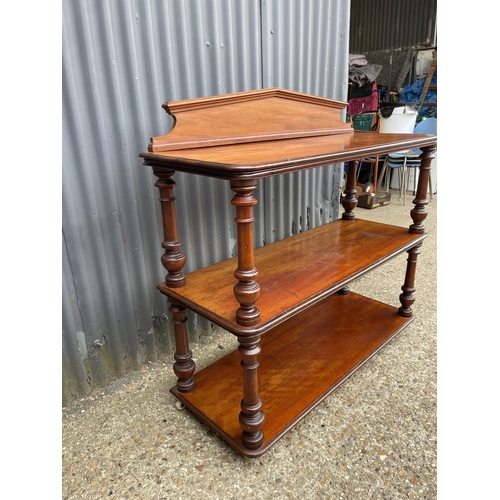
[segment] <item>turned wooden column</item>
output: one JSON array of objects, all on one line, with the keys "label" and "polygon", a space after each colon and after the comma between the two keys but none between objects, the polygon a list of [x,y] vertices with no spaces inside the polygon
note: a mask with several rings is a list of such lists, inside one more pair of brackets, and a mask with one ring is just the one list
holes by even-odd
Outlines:
[{"label": "turned wooden column", "polygon": [[230,187],[236,194],[230,202],[236,207],[236,216],[235,221],[237,225],[238,267],[233,274],[238,281],[234,288],[234,294],[241,307],[236,312],[238,325],[247,326],[255,325],[259,321],[260,313],[255,304],[260,294],[260,287],[255,280],[258,274],[254,261],[253,223],[255,219],[253,215],[253,206],[257,203],[257,199],[252,195],[257,186],[255,180],[231,180]]},{"label": "turned wooden column", "polygon": [[358,161],[349,161],[348,164],[348,169],[345,189],[344,190],[344,196],[342,200],[342,204],[345,211],[342,215],[342,220],[354,220],[355,218],[354,209],[357,205],[356,186],[356,173]]},{"label": "turned wooden column", "polygon": [[243,430],[242,437],[242,442],[245,447],[249,449],[257,449],[262,445],[264,437],[262,428],[265,418],[264,412],[261,410],[262,406],[262,401],[260,400],[258,388],[258,373],[257,369],[259,365],[258,356],[261,352],[261,348],[259,344],[260,336],[250,338],[246,338],[240,337],[238,350],[242,356],[243,377],[244,381],[243,387],[244,391],[244,396],[241,402],[241,411],[239,415],[239,421]]},{"label": "turned wooden column", "polygon": [[172,321],[174,325],[175,332],[176,348],[174,356],[175,362],[173,368],[175,373],[178,378],[177,383],[177,388],[180,392],[184,393],[192,391],[194,387],[194,382],[193,375],[195,371],[195,364],[192,358],[192,353],[189,347],[186,325],[186,308],[171,298],[169,299],[170,305],[169,310],[172,314]]},{"label": "turned wooden column", "polygon": [[429,179],[431,168],[431,163],[435,156],[434,157],[435,146],[422,147],[422,152],[420,156],[419,177],[416,193],[416,198],[413,200],[414,208],[409,212],[414,223],[408,228],[410,233],[420,234],[424,233],[424,227],[423,222],[427,216],[428,213],[425,207],[428,203],[427,194],[429,183]]},{"label": "turned wooden column", "polygon": [[398,315],[405,317],[410,317],[414,314],[411,308],[415,300],[414,293],[416,289],[414,285],[415,279],[417,259],[418,256],[421,252],[421,244],[412,248],[407,251],[408,255],[406,272],[404,284],[401,288],[402,292],[399,297],[401,306],[398,310]]},{"label": "turned wooden column", "polygon": [[162,247],[165,251],[161,259],[162,265],[168,272],[165,278],[165,284],[171,288],[175,288],[184,286],[186,282],[185,276],[182,270],[184,266],[186,259],[185,255],[180,250],[182,243],[179,237],[176,214],[175,203],[175,199],[173,191],[176,184],[171,178],[175,172],[172,170],[157,168],[153,168],[153,172],[159,178],[155,185],[159,190],[160,194],[159,200],[161,204],[163,227],[164,239],[162,243]]}]

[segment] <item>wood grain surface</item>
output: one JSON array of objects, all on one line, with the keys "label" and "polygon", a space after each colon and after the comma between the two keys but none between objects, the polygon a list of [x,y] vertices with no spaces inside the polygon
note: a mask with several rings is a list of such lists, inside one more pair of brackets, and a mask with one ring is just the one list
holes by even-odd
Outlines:
[{"label": "wood grain surface", "polygon": [[436,136],[421,134],[385,134],[374,132],[361,132],[355,131],[353,135],[331,135],[229,145],[180,150],[162,153],[141,153],[140,156],[146,160],[144,165],[163,166],[176,170],[203,175],[230,179],[236,176],[243,176],[256,178],[285,173],[306,168],[356,159],[436,144]]},{"label": "wood grain surface", "polygon": [[256,279],[261,289],[259,298],[256,304],[261,313],[260,323],[251,327],[241,327],[236,320],[236,311],[239,305],[234,296],[233,288],[236,283],[234,272],[237,267],[237,257],[229,259],[186,275],[186,286],[172,289],[163,284],[158,287],[161,292],[208,318],[233,333],[247,335],[264,332],[323,297],[341,288],[364,273],[422,241],[426,236],[409,233],[407,228],[357,219],[350,221],[340,219],[255,250],[255,263],[259,274]]},{"label": "wood grain surface", "polygon": [[239,452],[249,457],[256,457],[262,454],[299,420],[327,396],[395,335],[414,319],[398,316],[396,308],[351,292],[347,295],[332,295],[297,316],[282,324],[262,338],[258,372],[260,397],[265,418],[263,427],[264,439],[262,447],[257,450],[249,450],[243,447],[241,439],[241,429],[238,419],[243,392],[241,355],[235,351],[194,375],[195,387],[191,393],[180,394],[175,387],[170,391],[193,412]]},{"label": "wood grain surface", "polygon": [[342,119],[341,112],[348,103],[282,89],[272,88],[165,103],[163,107],[174,117],[174,127],[164,135],[151,138],[148,151],[140,154],[146,165],[167,168],[196,174],[229,179],[247,177],[258,178],[333,163],[341,162],[418,147],[436,145],[436,135],[396,134],[356,131]]},{"label": "wood grain surface", "polygon": [[174,127],[165,135],[152,138],[148,150],[154,152],[203,147],[225,144],[232,144],[329,134],[353,134],[352,126],[343,121],[340,111],[346,107],[348,103],[282,89],[271,88],[165,103],[162,107],[175,118]]}]

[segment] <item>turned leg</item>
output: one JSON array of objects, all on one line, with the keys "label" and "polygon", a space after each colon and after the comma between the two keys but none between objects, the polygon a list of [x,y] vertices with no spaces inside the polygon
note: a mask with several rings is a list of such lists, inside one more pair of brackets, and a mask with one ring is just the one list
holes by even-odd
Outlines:
[{"label": "turned leg", "polygon": [[417,260],[418,255],[421,253],[421,244],[407,251],[408,255],[406,273],[404,285],[401,287],[402,291],[399,297],[400,303],[402,304],[398,311],[399,316],[410,317],[414,314],[411,308],[415,300],[414,293],[416,289],[414,285]]},{"label": "turned leg", "polygon": [[251,326],[256,324],[260,317],[260,313],[255,304],[260,294],[260,287],[254,279],[259,275],[254,263],[253,224],[254,220],[252,207],[257,203],[257,199],[252,195],[257,186],[255,180],[232,180],[230,187],[236,194],[230,202],[236,207],[236,215],[238,247],[238,267],[233,274],[238,281],[234,288],[234,296],[241,306],[236,312],[238,325]]},{"label": "turned leg", "polygon": [[409,228],[409,233],[424,234],[424,227],[423,222],[427,216],[427,211],[425,207],[428,203],[427,194],[429,183],[432,159],[435,157],[433,153],[435,150],[435,146],[422,147],[422,152],[420,156],[419,177],[415,200],[413,200],[414,207],[410,213],[413,223]]},{"label": "turned leg", "polygon": [[164,239],[162,243],[162,247],[165,251],[161,259],[162,265],[168,272],[165,278],[165,283],[168,287],[175,288],[184,286],[186,282],[185,276],[182,270],[184,266],[186,259],[185,255],[180,250],[182,243],[179,237],[178,231],[174,197],[173,190],[176,184],[171,178],[175,172],[173,171],[154,167],[153,172],[159,178],[155,185],[159,189],[160,195],[159,201],[161,203]]},{"label": "turned leg", "polygon": [[262,428],[265,418],[262,408],[262,401],[260,400],[258,388],[258,374],[257,369],[259,365],[258,356],[262,349],[259,344],[260,336],[252,338],[239,338],[240,345],[238,349],[243,358],[241,364],[243,368],[244,390],[244,396],[241,402],[241,411],[239,415],[239,421],[243,430],[242,437],[242,442],[245,447],[249,449],[257,449],[262,445],[264,437]]},{"label": "turned leg", "polygon": [[349,286],[347,285],[345,286],[339,290],[338,291],[337,293],[341,295],[348,295],[350,290]]},{"label": "turned leg", "polygon": [[357,206],[356,185],[356,173],[358,161],[350,161],[348,164],[348,169],[345,189],[344,190],[344,197],[342,200],[342,204],[345,211],[342,215],[342,220],[354,220],[355,216],[353,209]]},{"label": "turned leg", "polygon": [[186,325],[186,308],[179,303],[172,299],[168,299],[171,305],[169,310],[172,314],[172,321],[174,325],[175,332],[176,348],[174,356],[175,362],[173,368],[175,373],[178,378],[177,383],[177,387],[178,391],[184,393],[192,391],[194,387],[194,382],[193,375],[195,371],[195,364],[192,358],[192,353],[189,347]]}]

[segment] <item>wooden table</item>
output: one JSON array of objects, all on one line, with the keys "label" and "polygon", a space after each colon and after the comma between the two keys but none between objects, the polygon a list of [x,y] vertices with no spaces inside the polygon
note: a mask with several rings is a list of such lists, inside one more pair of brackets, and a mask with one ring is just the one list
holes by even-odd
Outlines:
[{"label": "wooden table", "polygon": [[[140,155],[158,178],[163,224],[162,263],[168,273],[158,288],[168,299],[175,329],[176,345],[174,371],[178,379],[171,392],[188,408],[239,452],[248,457],[260,456],[367,360],[413,320],[416,263],[425,235],[423,222],[426,217],[428,179],[437,139],[435,135],[387,134],[355,131],[341,119],[341,111],[347,103],[280,89],[265,89],[246,92],[166,103],[163,107],[176,119],[173,129],[163,136],[152,138],[147,152]],[[253,209],[257,179],[345,161],[349,162],[342,217],[337,220],[258,249],[253,247]],[[237,256],[185,275],[183,271],[185,261],[176,218],[173,175],[177,171],[229,180],[237,225]],[[422,149],[419,181],[409,229],[355,218],[356,196],[356,165],[358,159],[417,147]],[[196,374],[186,330],[186,307],[194,311],[237,336],[240,348]],[[349,291],[349,283],[404,252],[408,255],[399,309]]]}]

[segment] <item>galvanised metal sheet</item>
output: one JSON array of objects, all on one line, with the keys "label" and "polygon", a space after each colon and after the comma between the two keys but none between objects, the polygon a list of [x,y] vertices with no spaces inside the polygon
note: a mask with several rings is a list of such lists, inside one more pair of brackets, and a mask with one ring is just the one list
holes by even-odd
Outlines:
[{"label": "galvanised metal sheet", "polygon": [[[311,2],[300,0],[275,0],[271,2],[263,2],[263,78],[268,87],[279,87],[340,100],[346,100],[348,81],[348,40],[349,12],[345,3],[340,1],[318,0]],[[265,179],[266,213],[265,242],[270,243],[338,218],[339,205],[338,194],[340,190],[342,165],[329,165],[318,169]]]},{"label": "galvanised metal sheet", "polygon": [[437,0],[379,0],[375,2],[371,0],[351,0],[350,35],[350,52],[354,54],[363,54],[370,52],[398,49],[436,46],[436,37]]},{"label": "galvanised metal sheet", "polygon": [[[161,265],[161,218],[155,179],[149,167],[143,166],[138,154],[146,150],[150,137],[166,133],[174,122],[161,107],[163,102],[275,86],[345,100],[347,80],[349,2],[338,0],[303,1],[251,0],[83,0],[63,4],[63,401],[68,401],[141,367],[146,362],[171,353],[174,343],[167,302],[155,287],[166,274]],[[258,182],[254,244],[259,246],[338,217],[340,173],[339,165]],[[188,272],[236,254],[236,232],[231,192],[226,181],[176,173],[177,212]],[[208,321],[189,312],[188,328],[192,339],[213,327]]]}]

